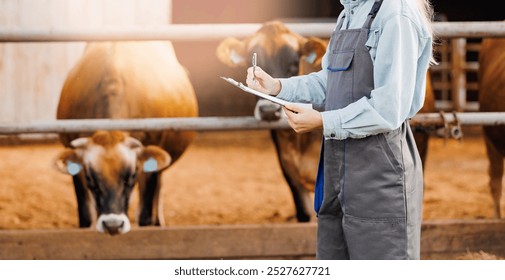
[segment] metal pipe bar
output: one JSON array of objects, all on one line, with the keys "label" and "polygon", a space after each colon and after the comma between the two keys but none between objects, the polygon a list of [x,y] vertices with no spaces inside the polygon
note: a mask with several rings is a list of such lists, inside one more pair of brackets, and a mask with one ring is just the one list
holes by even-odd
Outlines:
[{"label": "metal pipe bar", "polygon": [[[282,120],[273,122],[258,121],[253,117],[201,117],[199,118],[158,118],[136,119],[84,119],[45,121],[34,122],[29,124],[11,125],[4,125],[0,124],[0,134],[10,135],[15,134],[50,133],[61,133],[92,132],[98,130],[116,130],[139,131],[180,130],[217,131],[279,129],[287,129],[289,126],[286,120]],[[455,114],[461,125],[505,125],[505,112],[466,112],[464,113],[444,113],[446,121],[450,123],[455,122]],[[444,124],[442,117],[439,113],[426,113],[419,114],[410,120],[411,125],[422,126],[443,126]]]},{"label": "metal pipe bar", "polygon": [[[449,123],[455,123],[457,118],[460,124],[464,126],[488,126],[505,125],[505,112],[464,112],[462,113],[443,113],[445,120]],[[440,113],[424,113],[422,114],[418,114],[409,121],[412,126],[443,126],[444,122],[442,117]]]},{"label": "metal pipe bar", "polygon": [[[134,40],[157,40],[188,41],[220,40],[229,37],[245,37],[252,34],[261,27],[261,23],[253,24],[174,24],[158,27],[122,28],[80,29],[36,29],[14,28],[0,28],[0,42],[64,42],[87,41],[111,41]],[[434,22],[434,32],[437,37],[451,38],[462,37],[470,38],[489,37],[505,37],[505,21],[485,21],[481,22]],[[335,27],[335,23],[286,23],[287,27],[303,36],[329,37]]]},{"label": "metal pipe bar", "polygon": [[433,29],[435,36],[439,37],[450,38],[472,38],[495,37],[505,37],[505,21],[476,21],[474,22],[435,22],[433,25]]},{"label": "metal pipe bar", "polygon": [[201,117],[199,118],[156,118],[134,119],[75,119],[69,120],[39,121],[27,124],[11,125],[4,125],[0,124],[0,134],[19,134],[42,133],[62,133],[91,132],[99,130],[116,130],[139,131],[157,131],[170,129],[173,130],[197,130],[201,131],[234,130],[251,130],[274,129],[288,128],[289,126],[286,120],[283,120],[274,122],[258,121],[253,117]]}]

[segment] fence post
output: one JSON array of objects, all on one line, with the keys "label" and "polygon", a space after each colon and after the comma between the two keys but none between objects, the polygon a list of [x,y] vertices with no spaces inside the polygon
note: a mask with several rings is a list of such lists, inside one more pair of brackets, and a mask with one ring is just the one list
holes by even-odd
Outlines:
[{"label": "fence post", "polygon": [[466,73],[465,69],[466,61],[466,38],[457,38],[451,40],[451,46],[452,48],[451,55],[452,91],[453,110],[460,112],[464,111],[466,104]]}]

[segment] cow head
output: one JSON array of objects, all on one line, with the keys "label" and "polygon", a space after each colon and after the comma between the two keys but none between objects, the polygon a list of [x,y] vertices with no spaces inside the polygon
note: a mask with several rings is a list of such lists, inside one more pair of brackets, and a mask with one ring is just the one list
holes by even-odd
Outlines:
[{"label": "cow head", "polygon": [[[221,62],[231,67],[246,67],[250,66],[252,54],[257,52],[257,65],[272,76],[276,78],[286,78],[300,74],[301,57],[304,57],[303,64],[305,70],[310,65],[319,63],[320,68],[320,59],[326,50],[326,46],[320,47],[321,40],[316,38],[306,38],[289,30],[284,24],[278,21],[267,22],[253,35],[242,40],[234,38],[228,38],[222,41],[218,47],[216,53]],[[255,112],[255,116],[262,120],[278,120],[281,116],[280,106],[267,101],[261,101],[256,105]],[[319,52],[322,47],[324,52]]]},{"label": "cow head", "polygon": [[300,60],[299,67],[299,75],[309,74],[310,73],[320,71],[322,67],[322,59],[325,53],[328,44],[328,40],[324,40],[316,37],[309,37],[306,43],[302,47]]},{"label": "cow head", "polygon": [[171,162],[171,157],[167,152],[156,146],[143,146],[140,141],[122,132],[112,131],[114,132],[99,131],[88,137],[75,139],[71,143],[72,148],[64,151],[56,158],[55,163],[57,169],[66,174],[80,177],[94,202],[98,217],[95,228],[100,232],[108,233],[112,235],[129,231],[131,227],[127,214],[130,196],[138,177],[143,173],[158,172],[168,167]]}]

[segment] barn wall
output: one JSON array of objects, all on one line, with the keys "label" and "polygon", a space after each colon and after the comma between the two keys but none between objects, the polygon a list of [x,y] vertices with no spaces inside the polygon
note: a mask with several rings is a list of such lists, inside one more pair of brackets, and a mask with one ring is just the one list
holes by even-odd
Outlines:
[{"label": "barn wall", "polygon": [[[61,88],[67,74],[83,51],[84,43],[78,42],[70,43],[8,43],[0,44],[0,122],[14,124],[36,120],[55,120],[57,104]],[[0,0],[0,26],[10,28],[44,29],[57,28],[75,28],[79,29],[124,26],[147,26],[164,25],[171,22],[172,0],[59,0]]]}]

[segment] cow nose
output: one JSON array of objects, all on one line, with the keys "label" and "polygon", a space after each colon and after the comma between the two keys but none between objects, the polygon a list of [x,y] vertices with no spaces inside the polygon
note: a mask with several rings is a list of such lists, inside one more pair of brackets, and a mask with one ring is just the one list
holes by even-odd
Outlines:
[{"label": "cow nose", "polygon": [[259,100],[257,104],[255,110],[255,117],[260,120],[265,121],[276,121],[280,119],[281,117],[281,106],[271,103],[270,101],[262,102],[263,100]]},{"label": "cow nose", "polygon": [[120,229],[122,229],[125,223],[121,220],[114,220],[116,219],[112,220],[103,221],[103,227],[107,233],[108,233],[111,235],[115,235],[119,233],[120,233]]},{"label": "cow nose", "polygon": [[122,234],[129,232],[131,227],[128,217],[124,214],[101,214],[98,219],[96,226],[97,230],[103,233],[107,233],[111,235]]},{"label": "cow nose", "polygon": [[260,110],[260,115],[262,120],[269,121],[275,121],[280,119],[280,112],[278,109],[267,107],[269,108],[265,108],[261,107]]}]

